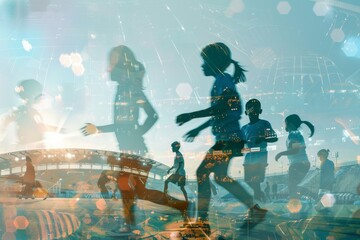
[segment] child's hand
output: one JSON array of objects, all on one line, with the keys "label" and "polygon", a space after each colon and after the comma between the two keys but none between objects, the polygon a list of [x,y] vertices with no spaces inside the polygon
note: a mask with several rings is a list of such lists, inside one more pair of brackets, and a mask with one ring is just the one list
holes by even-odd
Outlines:
[{"label": "child's hand", "polygon": [[276,153],[275,160],[278,161],[282,155],[282,153],[278,153],[277,155]]},{"label": "child's hand", "polygon": [[84,136],[86,136],[98,133],[99,131],[95,125],[90,123],[86,123],[86,125],[80,129],[80,130]]},{"label": "child's hand", "polygon": [[180,126],[189,121],[192,119],[191,114],[187,113],[179,115],[178,115],[176,119],[176,123]]},{"label": "child's hand", "polygon": [[197,129],[194,129],[188,132],[183,136],[185,141],[188,142],[193,142],[195,138],[196,138],[200,131],[196,128]]}]

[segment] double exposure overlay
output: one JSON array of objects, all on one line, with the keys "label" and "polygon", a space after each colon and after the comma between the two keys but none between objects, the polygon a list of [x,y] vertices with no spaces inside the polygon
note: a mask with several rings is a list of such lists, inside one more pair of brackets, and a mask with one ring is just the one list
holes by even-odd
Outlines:
[{"label": "double exposure overlay", "polygon": [[337,240],[360,239],[360,3],[356,0],[197,0],[0,0],[0,238],[4,240],[23,239],[252,239],[284,240],[293,239]]}]

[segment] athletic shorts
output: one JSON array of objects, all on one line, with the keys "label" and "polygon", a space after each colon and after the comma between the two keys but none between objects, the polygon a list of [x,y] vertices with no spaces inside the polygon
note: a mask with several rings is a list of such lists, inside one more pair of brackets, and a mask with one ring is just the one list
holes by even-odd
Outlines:
[{"label": "athletic shorts", "polygon": [[167,180],[167,181],[178,185],[179,186],[185,186],[185,176],[177,174],[172,174]]},{"label": "athletic shorts", "polygon": [[257,163],[255,164],[248,164],[244,165],[244,178],[245,182],[256,182],[260,183],[264,181],[265,180],[265,176],[266,168],[268,164],[266,163]]}]

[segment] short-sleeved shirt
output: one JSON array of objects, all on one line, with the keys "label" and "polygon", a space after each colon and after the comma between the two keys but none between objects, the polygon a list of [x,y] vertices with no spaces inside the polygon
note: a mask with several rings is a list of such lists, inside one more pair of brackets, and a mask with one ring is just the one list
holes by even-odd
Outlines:
[{"label": "short-sleeved shirt", "polygon": [[229,74],[225,73],[217,75],[215,81],[211,90],[211,106],[218,104],[221,99],[223,92],[228,91],[231,95],[233,93],[232,100],[228,102],[229,106],[229,110],[223,113],[213,116],[211,123],[212,127],[212,131],[217,141],[224,140],[222,141],[227,141],[238,138],[243,139],[242,133],[241,133],[239,120],[240,120],[242,112],[242,108],[240,96],[236,88],[233,78]]},{"label": "short-sleeved shirt", "polygon": [[321,164],[320,171],[320,189],[323,189],[332,190],[333,185],[335,180],[334,163],[328,159],[327,159]]},{"label": "short-sleeved shirt", "polygon": [[252,124],[248,124],[244,125],[241,129],[243,133],[246,142],[246,146],[249,148],[260,148],[260,151],[247,153],[245,156],[244,165],[248,164],[267,163],[267,158],[268,154],[267,149],[267,142],[263,141],[260,143],[256,144],[255,142],[257,138],[261,137],[265,137],[268,131],[273,131],[273,130],[270,123],[269,122],[265,120],[259,119],[256,123]]},{"label": "short-sleeved shirt", "polygon": [[294,148],[294,144],[298,145],[299,149],[299,150],[296,154],[292,154],[288,155],[287,156],[289,160],[290,164],[297,163],[309,162],[306,151],[306,147],[304,139],[300,131],[290,131],[286,142],[287,150],[293,149]]},{"label": "short-sleeved shirt", "polygon": [[[173,164],[174,169],[178,170],[177,171],[176,173],[182,176],[185,176],[186,174],[184,167],[184,160],[183,156],[180,152],[176,152],[176,154],[174,160],[174,166]],[[181,166],[179,165],[181,164]],[[179,167],[180,166],[180,169]]]}]

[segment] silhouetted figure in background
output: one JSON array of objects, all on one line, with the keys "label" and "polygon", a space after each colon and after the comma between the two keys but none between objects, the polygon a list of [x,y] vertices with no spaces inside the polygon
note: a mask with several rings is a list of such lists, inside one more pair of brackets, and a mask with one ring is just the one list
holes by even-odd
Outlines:
[{"label": "silhouetted figure in background", "polygon": [[273,183],[271,189],[272,187],[272,197],[273,199],[277,199],[278,189],[278,184],[275,182]]},{"label": "silhouetted figure in background", "polygon": [[160,191],[146,188],[146,184],[148,176],[147,174],[151,171],[152,165],[146,164],[138,159],[138,156],[134,155],[121,154],[120,160],[116,160],[113,156],[108,156],[108,163],[113,166],[116,166],[122,169],[136,169],[136,171],[140,170],[142,172],[138,174],[134,174],[120,170],[117,180],[118,186],[121,193],[125,217],[125,221],[128,227],[123,230],[126,232],[136,230],[135,207],[136,199],[146,200],[158,204],[170,207],[179,210],[184,220],[187,221],[187,207],[188,205],[186,201],[179,200],[168,195]]},{"label": "silhouetted figure in background", "polygon": [[37,81],[33,79],[22,80],[16,87],[15,90],[18,95],[23,100],[24,104],[16,108],[2,118],[1,125],[0,134],[3,134],[8,125],[13,122],[16,124],[17,144],[24,145],[30,144],[34,144],[38,147],[43,147],[44,132],[49,131],[53,131],[53,132],[61,130],[58,127],[49,125],[44,123],[42,118],[39,112],[34,107],[39,101],[41,97],[43,92],[43,88],[41,84]]},{"label": "silhouetted figure in background", "polygon": [[[109,58],[109,71],[111,80],[117,82],[118,84],[114,102],[114,106],[113,123],[108,125],[98,126],[88,123],[81,129],[84,135],[88,135],[98,133],[114,132],[116,136],[119,145],[119,149],[126,152],[141,155],[146,155],[147,151],[143,136],[155,123],[158,119],[158,116],[155,110],[148,100],[143,91],[143,79],[145,72],[144,65],[137,61],[132,51],[127,46],[121,45],[111,50]],[[140,109],[143,109],[147,115],[145,122],[141,125],[139,122],[139,115]]]},{"label": "silhouetted figure in background", "polygon": [[245,145],[250,151],[246,153],[244,163],[244,169],[245,181],[254,191],[254,198],[261,201],[265,201],[265,194],[261,191],[260,184],[264,181],[266,168],[268,164],[267,161],[268,156],[267,145],[268,142],[275,142],[278,140],[277,136],[270,123],[267,121],[259,118],[259,116],[262,112],[261,105],[260,101],[256,99],[250,99],[246,104],[246,109],[245,113],[249,118],[249,123],[245,125],[241,128],[245,138]]},{"label": "silhouetted figure in background", "polygon": [[[132,51],[127,46],[121,45],[111,49],[109,56],[109,71],[111,80],[118,83],[117,91],[114,102],[114,120],[112,124],[103,126],[96,126],[88,122],[81,130],[84,135],[109,132],[114,132],[116,136],[120,150],[125,152],[143,156],[147,153],[147,148],[144,141],[143,135],[154,125],[158,118],[157,113],[146,97],[143,91],[143,79],[145,72],[144,66],[136,59]],[[127,227],[123,229],[126,232],[136,229],[136,225],[134,208],[136,203],[137,198],[172,207],[178,209],[182,214],[184,221],[187,220],[186,209],[187,211],[187,202],[175,199],[167,195],[160,191],[153,190],[145,188],[147,178],[152,166],[147,164],[143,166],[143,162],[134,155],[128,155],[122,154],[119,161],[112,157],[108,157],[108,164],[126,169],[127,168],[142,169],[142,175],[121,171],[117,178],[118,187],[121,193],[124,208],[125,220]],[[143,109],[148,116],[142,125],[139,122],[139,115],[140,109]]]},{"label": "silhouetted figure in background", "polygon": [[271,200],[270,191],[270,187],[269,182],[266,182],[266,186],[264,190],[265,194],[266,200]]},{"label": "silhouetted figure in background", "polygon": [[174,160],[174,162],[173,166],[167,171],[168,175],[172,169],[176,169],[176,171],[165,180],[164,191],[165,194],[167,194],[169,181],[170,182],[178,185],[183,193],[186,201],[188,201],[187,193],[185,189],[186,179],[186,173],[184,167],[184,159],[182,153],[179,151],[180,147],[180,143],[176,141],[171,144],[172,150],[176,154]]},{"label": "silhouetted figure in background", "polygon": [[298,186],[304,178],[308,172],[310,168],[310,163],[307,156],[305,143],[304,138],[299,130],[301,124],[307,125],[311,132],[309,137],[312,137],[314,133],[314,125],[307,121],[302,121],[298,115],[293,114],[285,117],[285,126],[286,130],[289,134],[286,143],[287,150],[279,153],[275,156],[275,160],[278,161],[280,157],[284,156],[288,157],[290,163],[288,177],[288,187],[290,199],[299,199],[303,193],[307,193],[310,192],[306,189]]},{"label": "silhouetted figure in background", "polygon": [[35,186],[35,169],[32,163],[32,162],[31,158],[27,156],[26,159],[26,170],[22,180],[22,182],[24,186],[23,190],[21,193],[22,197],[27,198],[32,197],[30,198],[34,198],[33,195],[33,189]]},{"label": "silhouetted figure in background", "polygon": [[332,161],[328,159],[329,153],[330,151],[327,149],[322,149],[318,151],[317,155],[320,161],[321,161],[320,170],[320,180],[319,193],[319,197],[321,197],[324,193],[329,192],[333,190],[333,186],[335,182],[335,167],[333,161]]},{"label": "silhouetted figure in background", "polygon": [[[228,190],[235,197],[249,208],[249,218],[246,225],[249,223],[253,226],[263,220],[267,211],[262,209],[258,205],[254,205],[253,197],[237,182],[228,176],[228,167],[231,159],[236,156],[241,156],[241,150],[244,145],[244,138],[241,132],[239,121],[241,117],[242,111],[241,99],[235,85],[240,82],[245,82],[246,78],[244,74],[245,71],[236,61],[232,60],[230,49],[223,43],[218,42],[206,46],[201,53],[204,62],[202,68],[205,76],[210,76],[216,78],[211,91],[211,106],[206,109],[179,115],[176,119],[176,123],[181,125],[195,118],[210,117],[210,119],[203,124],[185,134],[185,140],[191,142],[204,129],[211,126],[216,142],[208,151],[205,158],[197,169],[198,197],[198,214],[199,220],[202,224],[204,232],[210,234],[210,226],[206,223],[208,219],[209,204],[211,196],[211,188],[209,176],[213,172],[216,183]],[[233,77],[224,72],[232,62],[235,70]]]}]

